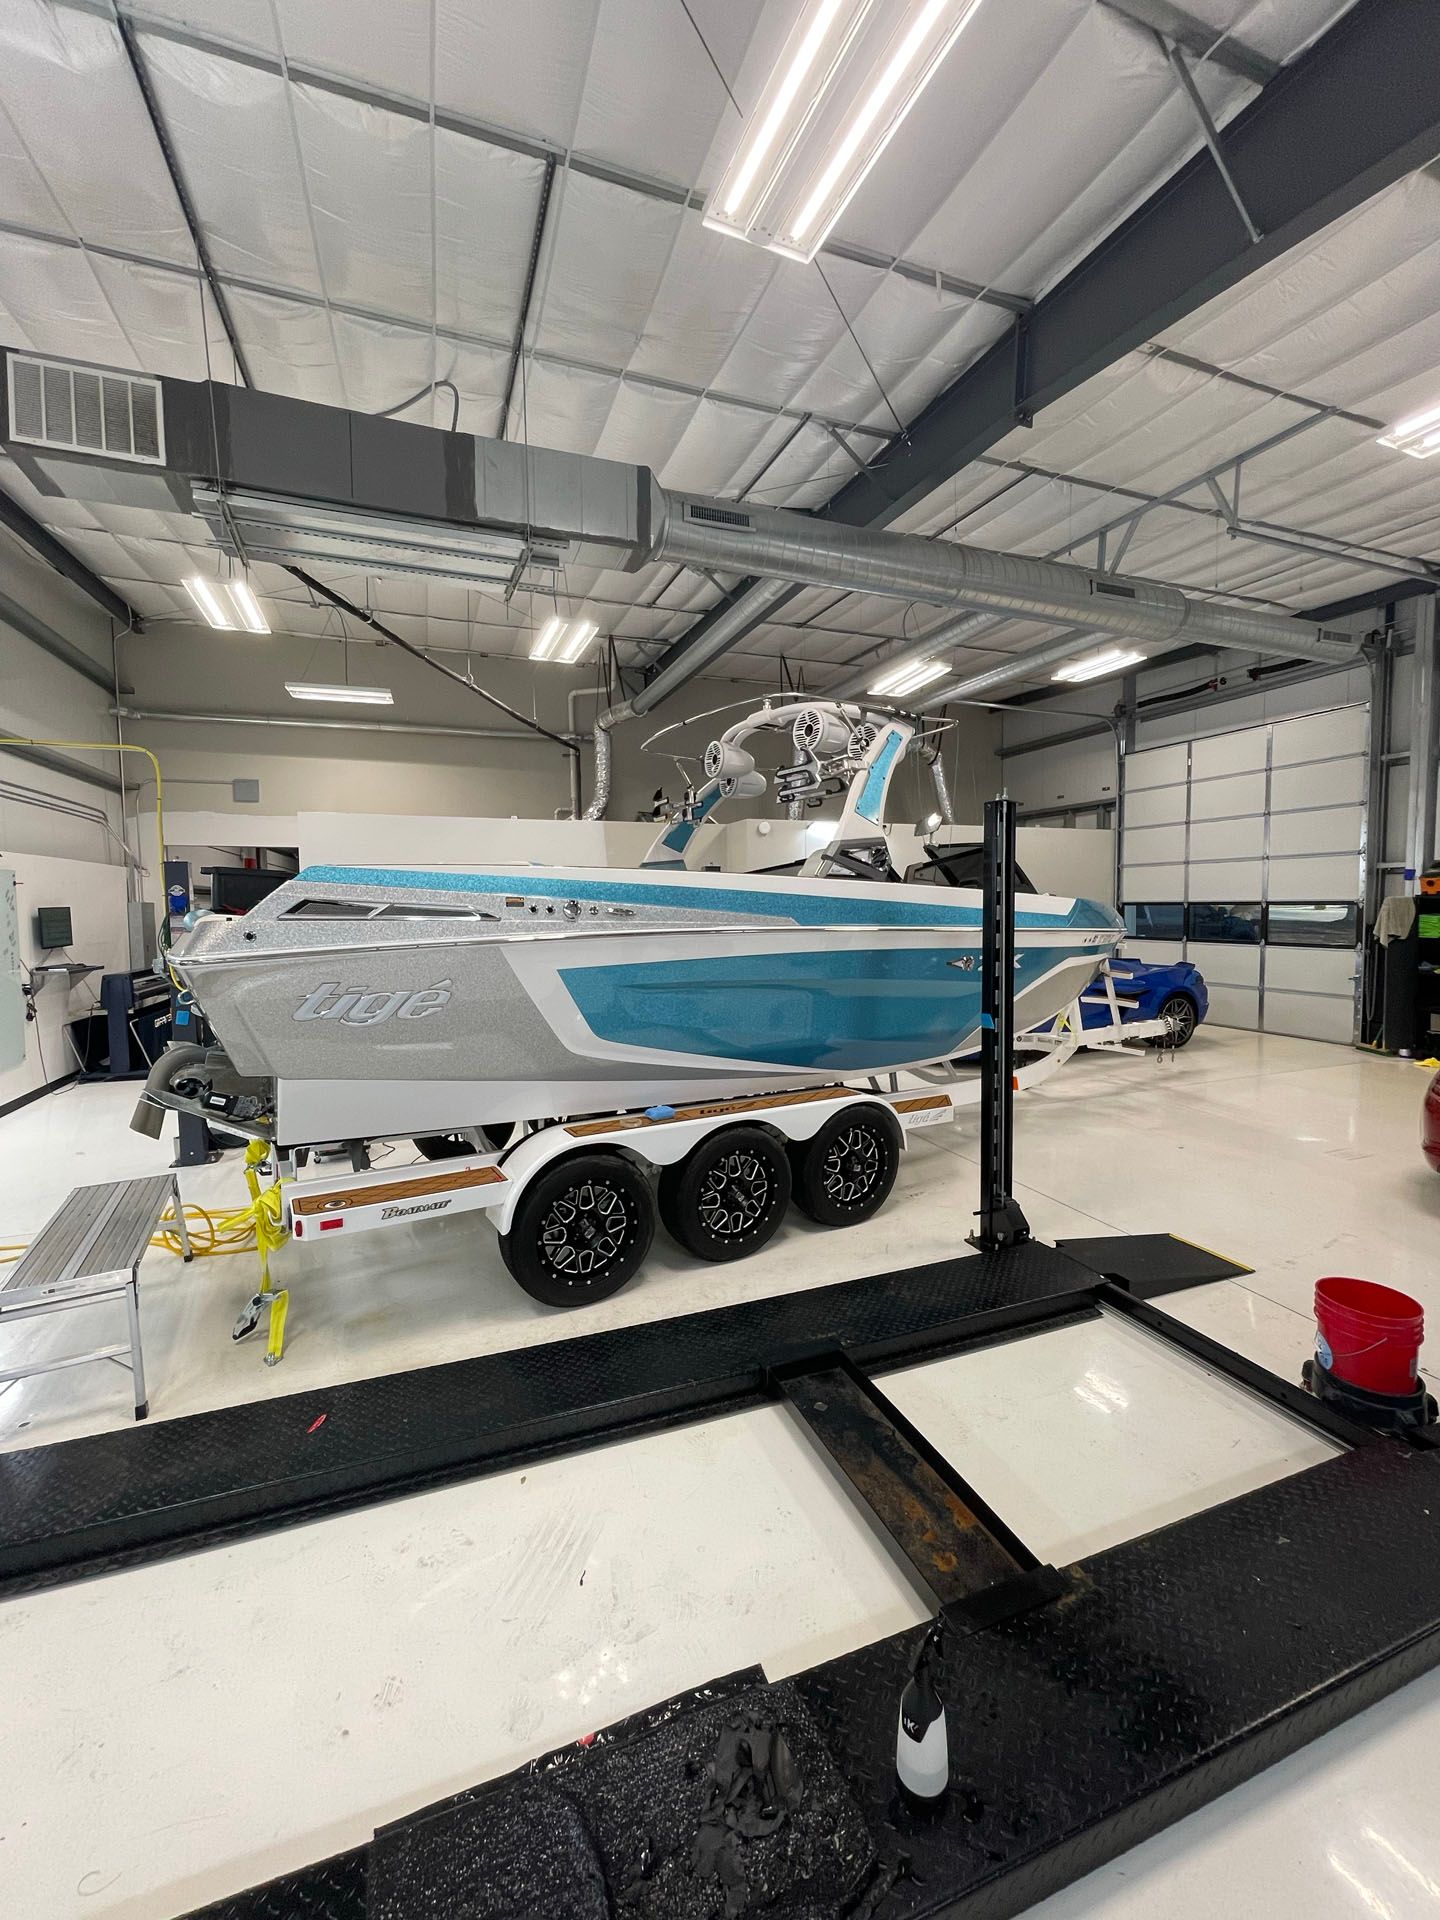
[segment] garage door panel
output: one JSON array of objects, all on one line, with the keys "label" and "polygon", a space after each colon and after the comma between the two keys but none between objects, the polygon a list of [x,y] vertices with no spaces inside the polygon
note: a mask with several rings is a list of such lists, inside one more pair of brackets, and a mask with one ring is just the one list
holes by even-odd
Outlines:
[{"label": "garage door panel", "polygon": [[1269,864],[1269,897],[1275,900],[1356,900],[1359,896],[1359,866],[1357,852],[1332,855],[1278,858],[1272,858]]},{"label": "garage door panel", "polygon": [[1333,994],[1347,996],[1351,993],[1358,957],[1353,949],[1315,949],[1299,947],[1270,946],[1265,949],[1267,1000],[1271,989]]},{"label": "garage door panel", "polygon": [[1185,958],[1184,943],[1127,938],[1122,949],[1122,958],[1129,958],[1151,964],[1164,965],[1179,963]]},{"label": "garage door panel", "polygon": [[1365,758],[1357,756],[1346,759],[1273,769],[1271,780],[1271,808],[1277,811],[1315,807],[1328,807],[1343,803],[1361,806],[1365,800],[1367,765]]},{"label": "garage door panel", "polygon": [[1126,866],[1122,873],[1121,895],[1124,902],[1158,903],[1179,902],[1185,898],[1185,869],[1182,863],[1146,866]]},{"label": "garage door panel", "polygon": [[1127,828],[1125,832],[1124,859],[1131,864],[1145,864],[1183,861],[1185,857],[1185,829],[1183,825],[1166,825],[1153,827]]},{"label": "garage door panel", "polygon": [[1260,901],[1263,897],[1264,862],[1258,859],[1190,862],[1188,899],[1193,902],[1219,902]]},{"label": "garage door panel", "polygon": [[1264,769],[1266,762],[1266,734],[1264,728],[1250,728],[1194,740],[1191,751],[1192,778],[1199,780],[1212,776]]},{"label": "garage door panel", "polygon": [[1265,1031],[1348,1044],[1354,1040],[1354,1008],[1352,999],[1271,990],[1267,985],[1265,1000]]},{"label": "garage door panel", "polygon": [[1127,791],[1138,791],[1164,785],[1184,785],[1187,778],[1188,748],[1180,745],[1139,751],[1128,756],[1125,765],[1125,782]]},{"label": "garage door panel", "polygon": [[1270,825],[1270,850],[1273,856],[1331,854],[1360,850],[1363,831],[1363,812],[1358,806],[1326,807],[1314,811],[1272,815]]},{"label": "garage door panel", "polygon": [[1210,985],[1209,991],[1209,1022],[1219,1026],[1256,1030],[1259,1026],[1259,990]]},{"label": "garage door panel", "polygon": [[1239,987],[1259,987],[1261,950],[1258,946],[1190,941],[1187,947],[1187,958],[1200,969],[1208,984]]},{"label": "garage door panel", "polygon": [[1197,782],[1192,786],[1190,812],[1192,820],[1263,814],[1265,807],[1265,774],[1261,772],[1250,772]]},{"label": "garage door panel", "polygon": [[1276,767],[1366,751],[1368,735],[1368,714],[1364,707],[1349,707],[1275,723],[1272,728],[1271,765]]},{"label": "garage door panel", "polygon": [[1124,823],[1126,832],[1157,825],[1178,824],[1183,825],[1185,817],[1186,789],[1172,786],[1126,793],[1124,809]]},{"label": "garage door panel", "polygon": [[1265,821],[1262,815],[1242,819],[1192,822],[1190,829],[1189,852],[1191,863],[1242,858],[1258,859],[1263,855],[1265,847]]}]

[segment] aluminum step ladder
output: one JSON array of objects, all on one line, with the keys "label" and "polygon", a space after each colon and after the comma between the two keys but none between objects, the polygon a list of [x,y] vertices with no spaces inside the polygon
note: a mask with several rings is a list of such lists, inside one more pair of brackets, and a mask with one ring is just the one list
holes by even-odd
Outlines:
[{"label": "aluminum step ladder", "polygon": [[37,1375],[95,1361],[110,1359],[132,1373],[136,1420],[148,1414],[138,1302],[138,1269],[162,1214],[172,1202],[185,1261],[193,1258],[176,1176],[170,1171],[156,1175],[77,1187],[55,1213],[0,1288],[0,1324],[120,1298],[127,1312],[127,1341],[0,1371],[2,1386]]}]

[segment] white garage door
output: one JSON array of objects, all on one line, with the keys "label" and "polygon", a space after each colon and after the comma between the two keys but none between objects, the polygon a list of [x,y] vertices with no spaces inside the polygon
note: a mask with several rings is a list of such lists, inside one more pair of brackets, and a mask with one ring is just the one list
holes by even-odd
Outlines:
[{"label": "white garage door", "polygon": [[1122,898],[1132,935],[1125,950],[1152,960],[1189,959],[1199,966],[1209,984],[1213,1022],[1345,1043],[1353,1039],[1367,764],[1368,710],[1357,705],[1136,752],[1126,758],[1122,815]]}]

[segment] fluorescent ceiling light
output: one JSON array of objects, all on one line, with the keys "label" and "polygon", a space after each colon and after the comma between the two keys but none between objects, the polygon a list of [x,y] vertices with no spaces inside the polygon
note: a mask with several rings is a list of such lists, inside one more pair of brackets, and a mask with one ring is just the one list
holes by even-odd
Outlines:
[{"label": "fluorescent ceiling light", "polygon": [[1147,657],[1143,652],[1113,647],[1068,664],[1052,674],[1052,681],[1071,683],[1084,682],[1120,671],[1143,662]]},{"label": "fluorescent ceiling light", "polygon": [[530,648],[530,659],[538,661],[548,661],[558,664],[574,664],[580,659],[598,632],[598,624],[595,620],[582,617],[569,619],[556,615],[549,619],[535,637]]},{"label": "fluorescent ceiling light", "polygon": [[269,633],[269,628],[254,592],[246,579],[236,578],[227,583],[229,596],[239,615],[245,628],[252,633]]},{"label": "fluorescent ceiling light", "polygon": [[1379,439],[1379,444],[1402,452],[1414,458],[1425,459],[1440,453],[1440,406],[1436,406],[1399,423]]},{"label": "fluorescent ceiling light", "polygon": [[192,488],[195,505],[219,545],[227,552],[285,563],[307,560],[377,575],[419,575],[478,585],[510,585],[519,570],[553,571],[571,552],[569,541],[546,539],[533,542],[501,531],[364,512],[239,491],[224,491],[198,484]]},{"label": "fluorescent ceiling light", "polygon": [[286,683],[286,691],[293,698],[312,701],[357,704],[393,705],[393,693],[388,687],[345,685],[331,685],[319,683]]},{"label": "fluorescent ceiling light", "polygon": [[269,633],[270,629],[257,599],[248,582],[241,577],[226,581],[195,575],[185,581],[186,589],[208,625],[218,630],[231,631],[241,630],[259,634]]},{"label": "fluorescent ceiling light", "polygon": [[980,4],[980,0],[807,0],[751,115],[704,218],[707,225],[805,262],[812,259]]},{"label": "fluorescent ceiling light", "polygon": [[919,662],[909,662],[884,676],[867,689],[872,695],[896,697],[907,695],[933,682],[950,670],[945,661],[928,660]]}]

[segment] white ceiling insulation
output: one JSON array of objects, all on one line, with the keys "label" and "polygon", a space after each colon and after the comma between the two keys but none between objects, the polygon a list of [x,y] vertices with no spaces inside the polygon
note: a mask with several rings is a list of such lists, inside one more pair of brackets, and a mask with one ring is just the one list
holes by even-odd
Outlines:
[{"label": "white ceiling insulation", "polygon": [[[666,484],[794,507],[818,506],[1006,330],[1012,311],[965,289],[1030,299],[1044,292],[1198,148],[1197,128],[1153,37],[1091,0],[988,0],[845,213],[832,250],[807,267],[706,230],[699,209],[730,153],[740,117],[789,28],[799,0],[689,1],[617,0],[122,0],[249,369],[261,388],[358,410],[387,410],[437,380],[455,383],[462,428],[649,464]],[[1074,551],[1133,504],[1117,488],[1159,493],[1330,405],[1385,419],[1434,397],[1440,381],[1440,181],[1419,175],[1179,328],[1165,345],[1302,397],[1277,400],[1154,355],[1130,354],[908,515],[907,526],[1029,552]],[[0,11],[0,341],[189,379],[237,376],[108,0],[6,0]],[[1434,551],[1438,474],[1375,446],[1372,431],[1332,417],[1259,457],[1244,471],[1243,512],[1342,539]],[[1203,489],[1141,521],[1123,564],[1189,586],[1297,606],[1392,577],[1372,566],[1223,537]],[[202,523],[184,516],[49,501],[0,459],[0,484],[151,619],[191,617],[183,576],[215,561]],[[815,685],[936,622],[933,611],[821,591],[803,593],[730,656],[734,673],[773,682],[781,658]],[[422,581],[374,580],[327,568],[325,578],[422,644],[520,654],[551,607]],[[654,567],[638,575],[571,571],[568,595],[591,603],[626,663],[646,659],[680,636],[720,590],[711,579]],[[1341,0],[1186,0],[1190,13],[1283,63],[1345,10]],[[260,567],[258,583],[286,627],[316,635],[337,629],[285,573]],[[1221,125],[1255,95],[1253,84],[1206,60],[1195,78]],[[978,667],[1048,631],[1009,621],[963,657]],[[453,397],[444,389],[414,403],[405,417],[449,425]]]}]

